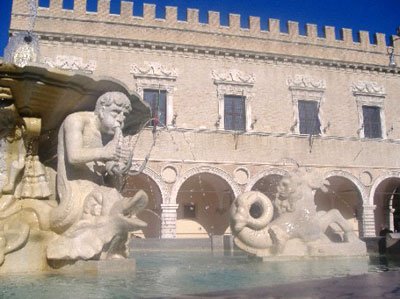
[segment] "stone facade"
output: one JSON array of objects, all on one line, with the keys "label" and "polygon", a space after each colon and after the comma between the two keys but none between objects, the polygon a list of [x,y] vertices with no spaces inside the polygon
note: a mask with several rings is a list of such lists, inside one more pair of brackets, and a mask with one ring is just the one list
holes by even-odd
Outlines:
[{"label": "stone facade", "polygon": [[[200,23],[198,10],[188,9],[187,20],[177,20],[177,7],[167,7],[163,19],[155,18],[155,5],[145,5],[143,17],[132,16],[132,2],[122,2],[120,15],[109,14],[109,0],[99,0],[97,12],[86,12],[86,1],[75,1],[74,10],[62,9],[62,0],[51,0],[49,8],[39,8],[34,31],[40,39],[42,61],[51,67],[74,71],[81,71],[98,76],[111,76],[123,82],[126,86],[142,95],[145,89],[158,89],[166,91],[166,128],[158,128],[156,145],[152,148],[153,139],[151,129],[142,131],[135,156],[139,164],[153,148],[145,170],[137,177],[155,204],[149,209],[148,221],[159,224],[147,236],[168,238],[228,233],[228,208],[234,198],[242,192],[256,189],[267,193],[274,188],[276,178],[298,166],[310,169],[331,180],[331,194],[319,195],[321,209],[337,207],[353,223],[354,229],[364,236],[376,236],[382,223],[389,225],[395,211],[388,208],[390,198],[396,198],[396,191],[400,184],[400,131],[398,98],[400,94],[400,68],[388,66],[389,58],[384,34],[376,34],[376,44],[369,41],[369,32],[360,32],[360,41],[353,41],[351,29],[342,29],[342,40],[335,36],[335,27],[325,27],[325,37],[318,36],[316,25],[308,24],[306,35],[300,35],[297,22],[288,22],[288,32],[280,32],[279,20],[269,19],[269,30],[261,30],[259,17],[249,17],[249,28],[241,28],[240,15],[230,14],[228,26],[221,26],[218,12],[209,12],[208,23]],[[245,132],[224,130],[224,95],[240,96],[245,99]],[[320,131],[318,137],[300,133],[298,101],[308,100],[317,102]],[[366,105],[380,108],[382,138],[365,138],[362,108]],[[10,32],[25,31],[29,23],[29,11],[25,0],[14,0]],[[400,55],[400,40],[394,43],[394,55]],[[187,219],[192,208],[194,214]],[[135,186],[135,175],[131,183]]]}]

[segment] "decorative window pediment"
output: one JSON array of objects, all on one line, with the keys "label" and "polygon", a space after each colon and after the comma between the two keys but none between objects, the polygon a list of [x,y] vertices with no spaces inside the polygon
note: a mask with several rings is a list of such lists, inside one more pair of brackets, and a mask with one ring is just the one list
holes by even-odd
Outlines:
[{"label": "decorative window pediment", "polygon": [[144,99],[144,90],[158,90],[166,92],[166,126],[174,126],[173,99],[175,87],[175,83],[177,79],[177,69],[173,67],[166,66],[156,62],[144,62],[144,64],[140,66],[136,64],[132,64],[130,71],[134,78],[136,83],[136,90],[139,95]]},{"label": "decorative window pediment", "polygon": [[225,129],[224,118],[225,120],[225,96],[237,96],[243,98],[245,102],[244,106],[245,112],[245,128],[247,132],[252,130],[251,106],[250,104],[254,96],[253,89],[255,82],[255,78],[254,74],[248,74],[241,71],[234,69],[229,70],[213,70],[211,73],[212,78],[217,88],[218,103],[219,111],[218,109],[219,116],[216,124],[218,129]]},{"label": "decorative window pediment", "polygon": [[297,75],[293,77],[295,78],[288,78],[287,80],[287,84],[291,90],[301,89],[318,91],[322,91],[326,89],[326,84],[325,80],[321,80],[313,78],[309,76],[303,75]]},{"label": "decorative window pediment", "polygon": [[[387,136],[385,122],[385,115],[384,104],[386,95],[384,86],[380,85],[376,82],[368,81],[359,81],[353,83],[351,88],[356,100],[359,119],[359,128],[357,131],[360,138],[386,138]],[[370,117],[364,118],[372,113],[374,110],[374,115]],[[371,131],[371,124],[372,122],[375,129]]]},{"label": "decorative window pediment", "polygon": [[59,55],[54,58],[46,57],[43,60],[44,63],[50,67],[69,71],[81,71],[86,73],[91,74],[95,71],[96,67],[96,61],[94,60],[90,60],[86,62],[84,62],[83,58],[75,56]]},{"label": "decorative window pediment", "polygon": [[139,66],[135,64],[132,65],[130,73],[134,75],[135,78],[150,78],[175,81],[177,77],[177,70],[174,68],[169,68],[159,63],[153,62],[145,62],[144,66]]},{"label": "decorative window pediment", "polygon": [[[321,106],[324,100],[324,92],[326,88],[326,81],[321,79],[316,79],[307,75],[296,75],[293,77],[289,77],[286,81],[292,96],[293,114],[294,121],[290,129],[293,133],[301,134],[302,133],[311,134],[315,135],[324,133],[323,124],[323,116]],[[309,124],[305,124],[305,122],[312,123],[311,128]],[[299,104],[303,107],[299,109]],[[309,105],[306,101],[310,101]],[[311,117],[316,119],[308,119]]]},{"label": "decorative window pediment", "polygon": [[254,74],[247,74],[238,70],[234,69],[226,71],[219,71],[213,70],[212,73],[212,77],[214,81],[215,84],[230,84],[249,85],[253,86],[255,82],[255,78]]},{"label": "decorative window pediment", "polygon": [[379,97],[384,97],[385,95],[385,91],[384,87],[375,82],[363,81],[358,81],[360,82],[353,83],[352,88],[353,93],[356,95],[363,95]]}]

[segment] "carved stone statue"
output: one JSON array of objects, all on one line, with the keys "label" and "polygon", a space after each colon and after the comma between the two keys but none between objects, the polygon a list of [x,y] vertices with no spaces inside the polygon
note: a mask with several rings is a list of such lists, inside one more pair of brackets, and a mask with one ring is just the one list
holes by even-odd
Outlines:
[{"label": "carved stone statue", "polygon": [[[329,211],[317,211],[314,201],[314,190],[319,189],[327,191],[326,187],[330,182],[319,179],[306,172],[298,171],[282,178],[277,187],[277,193],[272,201],[262,193],[254,191],[241,194],[233,203],[231,209],[231,230],[235,237],[235,242],[237,246],[248,253],[262,257],[278,255],[289,256],[325,256],[348,255],[366,255],[366,247],[364,242],[360,241],[348,223],[343,217],[338,210],[333,209]],[[326,232],[329,226],[343,232],[342,242],[334,242],[329,239]]]},{"label": "carved stone statue", "polygon": [[[150,110],[136,94],[130,94],[126,87],[111,79],[97,79],[79,74],[56,73],[40,67],[30,66],[23,69],[0,61],[0,151],[0,274],[49,271],[72,264],[78,269],[83,263],[95,268],[108,262],[74,263],[75,260],[122,258],[127,256],[126,244],[129,232],[147,225],[135,215],[147,206],[148,196],[141,191],[131,198],[123,198],[119,192],[123,186],[125,175],[131,167],[133,153],[131,149],[132,137],[150,117]],[[58,160],[57,170],[53,162],[56,156]],[[123,92],[103,92],[106,90],[118,90]],[[87,111],[88,107],[92,107],[96,101],[95,109]],[[129,269],[135,268],[128,261]],[[104,93],[96,100],[96,95]]]},{"label": "carved stone statue", "polygon": [[[6,88],[0,88],[0,138],[1,142],[0,153],[1,157],[0,166],[1,175],[0,190],[0,267],[5,261],[6,255],[16,251],[24,247],[28,241],[31,230],[23,214],[23,203],[16,200],[21,198],[21,189],[24,185],[19,177],[23,177],[26,181],[29,174],[31,180],[37,177],[30,171],[25,171],[23,175],[18,176],[25,167],[26,156],[26,150],[25,145],[26,137],[33,133],[32,127],[30,122],[31,118],[22,119],[18,114],[13,103],[12,98],[11,91]],[[14,160],[10,161],[9,156],[10,151],[18,152]],[[35,165],[43,166],[32,155],[28,155],[28,159],[35,159]],[[36,190],[33,186],[32,191]]]},{"label": "carved stone statue", "polygon": [[66,117],[59,130],[58,143],[57,188],[59,199],[59,205],[50,212],[50,228],[59,235],[54,241],[49,243],[47,250],[47,259],[100,259],[122,257],[126,256],[126,244],[128,232],[147,226],[144,222],[137,218],[136,214],[146,206],[148,201],[147,195],[141,190],[133,198],[123,198],[117,189],[118,178],[129,170],[132,156],[128,146],[129,140],[121,134],[125,119],[132,109],[131,104],[127,96],[120,92],[107,92],[98,98],[94,112],[76,112]]}]

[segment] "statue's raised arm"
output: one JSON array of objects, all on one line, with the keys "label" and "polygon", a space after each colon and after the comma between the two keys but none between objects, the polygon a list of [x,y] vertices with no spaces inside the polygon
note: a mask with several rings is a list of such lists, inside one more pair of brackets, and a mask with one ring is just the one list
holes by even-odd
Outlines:
[{"label": "statue's raised arm", "polygon": [[[61,125],[58,137],[58,160],[57,187],[59,199],[59,206],[52,211],[50,217],[51,228],[60,235],[48,248],[48,259],[67,259],[88,258],[119,255],[124,255],[124,245],[128,232],[146,225],[131,214],[144,208],[147,203],[147,195],[143,192],[138,193],[135,197],[127,199],[122,197],[114,186],[105,186],[104,175],[112,176],[122,169],[130,168],[120,164],[130,163],[128,157],[131,150],[123,147],[123,140],[122,131],[126,117],[132,110],[129,98],[121,92],[108,92],[99,97],[96,103],[95,111],[74,113],[68,116]],[[77,242],[86,244],[78,249],[73,245]]]}]

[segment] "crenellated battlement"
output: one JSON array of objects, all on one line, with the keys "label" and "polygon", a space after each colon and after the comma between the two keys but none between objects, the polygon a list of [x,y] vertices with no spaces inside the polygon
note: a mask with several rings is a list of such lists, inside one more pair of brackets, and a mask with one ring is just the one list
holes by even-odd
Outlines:
[{"label": "crenellated battlement", "polygon": [[[305,33],[301,34],[298,22],[291,21],[287,22],[287,32],[282,32],[280,20],[274,19],[268,19],[268,30],[263,29],[264,20],[251,16],[248,20],[248,27],[243,29],[240,14],[229,14],[229,24],[225,26],[221,24],[220,12],[208,11],[208,19],[205,23],[199,22],[199,9],[187,9],[187,19],[183,20],[178,20],[178,7],[165,6],[165,18],[156,18],[156,4],[143,4],[143,16],[134,16],[135,4],[131,2],[122,1],[119,14],[110,14],[110,0],[98,0],[97,12],[87,12],[85,0],[75,0],[73,10],[63,9],[63,0],[50,0],[49,8],[39,7],[37,23],[35,28],[37,32],[43,33],[50,32],[57,33],[57,28],[61,26],[62,30],[58,29],[59,33],[82,36],[86,35],[117,38],[132,39],[139,39],[139,33],[130,26],[138,26],[148,33],[155,30],[159,33],[163,30],[169,31],[159,36],[161,42],[163,37],[166,42],[179,42],[179,34],[182,38],[190,36],[186,43],[196,44],[197,39],[193,37],[194,33],[213,35],[209,36],[207,46],[223,46],[215,39],[215,35],[224,36],[231,40],[235,38],[242,39],[245,43],[253,39],[249,44],[270,42],[271,46],[250,47],[255,50],[275,52],[277,42],[300,45],[300,50],[297,55],[308,56],[307,46],[312,46],[345,50],[352,50],[387,55],[387,46],[385,34],[376,33],[372,42],[368,31],[359,31],[359,40],[353,40],[353,33],[351,29],[340,29],[341,36],[337,36],[335,27],[329,26],[323,26],[324,37],[319,36],[317,24],[307,24]],[[13,16],[11,24],[11,30],[22,30],[25,21],[21,20],[29,14],[26,0],[13,0]],[[49,27],[45,20],[51,18],[53,26]],[[228,40],[226,47],[233,47],[233,43]],[[395,45],[396,53],[400,53],[399,46]],[[246,45],[240,45],[238,50],[242,49]],[[174,39],[174,30],[178,39]]]}]

